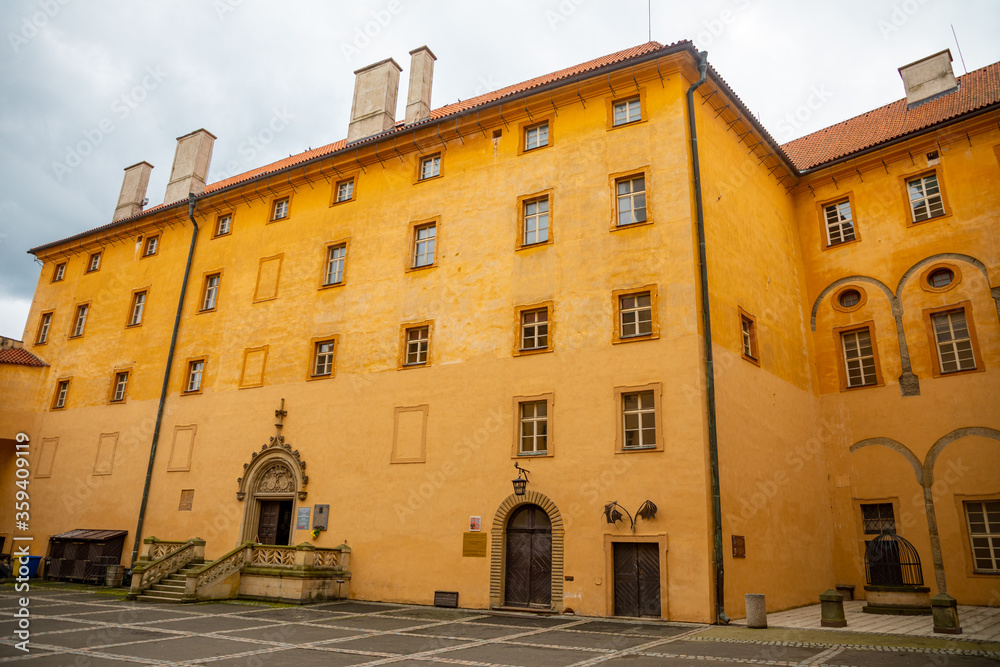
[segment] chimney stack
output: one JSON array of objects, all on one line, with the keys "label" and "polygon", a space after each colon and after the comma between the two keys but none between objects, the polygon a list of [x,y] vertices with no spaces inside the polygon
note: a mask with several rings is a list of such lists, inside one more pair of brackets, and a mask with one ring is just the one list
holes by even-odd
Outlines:
[{"label": "chimney stack", "polygon": [[189,193],[200,194],[204,191],[211,160],[213,146],[216,137],[203,128],[178,138],[175,156],[163,204],[169,205],[188,198]]},{"label": "chimney stack", "polygon": [[146,194],[149,178],[153,165],[143,161],[125,169],[125,175],[117,206],[114,213],[113,220],[115,222],[141,213]]},{"label": "chimney stack", "polygon": [[411,63],[405,119],[405,124],[409,125],[428,118],[430,114],[430,109],[434,62],[437,58],[426,45],[410,51]]},{"label": "chimney stack", "polygon": [[347,141],[351,142],[371,136],[392,128],[395,124],[395,112],[398,94],[399,76],[402,69],[393,59],[389,58],[355,71],[356,79]]},{"label": "chimney stack", "polygon": [[952,92],[958,89],[958,82],[953,72],[950,48],[899,68],[898,70],[903,80],[906,92],[908,108],[913,108],[923,103]]}]

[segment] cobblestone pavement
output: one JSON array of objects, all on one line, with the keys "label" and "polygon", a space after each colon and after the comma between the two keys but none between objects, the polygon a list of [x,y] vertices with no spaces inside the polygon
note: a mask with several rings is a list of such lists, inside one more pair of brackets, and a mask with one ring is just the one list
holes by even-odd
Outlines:
[{"label": "cobblestone pavement", "polygon": [[8,585],[0,588],[0,662],[37,666],[122,667],[126,665],[198,665],[256,667],[291,664],[297,667],[355,665],[429,666],[440,665],[551,667],[602,665],[625,667],[716,666],[734,664],[931,667],[975,667],[1000,665],[1000,644],[946,639],[770,628],[766,630],[673,623],[641,622],[562,616],[502,615],[474,611],[348,601],[341,601],[298,607],[233,602],[186,605],[135,604],[96,590],[47,586],[32,588],[30,600],[30,654],[15,649],[19,594]]}]

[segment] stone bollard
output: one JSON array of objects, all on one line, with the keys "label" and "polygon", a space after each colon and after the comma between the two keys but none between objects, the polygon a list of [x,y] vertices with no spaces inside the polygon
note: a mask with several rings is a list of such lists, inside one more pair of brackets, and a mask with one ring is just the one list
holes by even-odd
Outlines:
[{"label": "stone bollard", "polygon": [[767,621],[765,599],[764,594],[745,594],[745,600],[747,627],[752,628],[767,628]]},{"label": "stone bollard", "polygon": [[962,632],[957,612],[957,601],[949,595],[943,593],[939,593],[931,598],[932,611],[933,617],[933,630],[936,633],[955,634],[961,634]]},{"label": "stone bollard", "polygon": [[835,627],[839,628],[847,626],[843,605],[843,595],[839,592],[833,589],[829,589],[820,595],[821,605],[821,627]]}]

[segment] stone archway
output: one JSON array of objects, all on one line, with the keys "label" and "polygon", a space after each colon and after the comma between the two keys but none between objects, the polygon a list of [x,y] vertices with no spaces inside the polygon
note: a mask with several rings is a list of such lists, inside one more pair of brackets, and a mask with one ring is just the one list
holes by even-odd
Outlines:
[{"label": "stone archway", "polygon": [[250,462],[244,464],[244,475],[238,479],[237,500],[244,502],[243,521],[239,540],[269,543],[290,543],[294,528],[293,524],[297,502],[305,500],[307,495],[305,488],[309,478],[305,474],[305,464],[299,457],[299,453],[286,443],[281,435],[276,435],[258,451],[252,453]]},{"label": "stone archway", "polygon": [[504,602],[504,587],[506,552],[506,533],[507,523],[517,509],[526,505],[535,505],[542,509],[548,517],[551,525],[551,604],[553,611],[563,612],[564,562],[564,538],[565,532],[564,521],[558,508],[553,501],[543,494],[533,491],[527,491],[524,496],[510,495],[500,504],[493,520],[491,530],[491,554],[490,603],[491,607],[501,607]]}]

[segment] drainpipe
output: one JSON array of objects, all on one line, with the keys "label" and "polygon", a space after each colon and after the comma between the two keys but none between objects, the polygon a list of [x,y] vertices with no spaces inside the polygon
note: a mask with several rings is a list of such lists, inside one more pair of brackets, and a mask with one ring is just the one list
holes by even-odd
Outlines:
[{"label": "drainpipe", "polygon": [[158,443],[174,354],[186,291],[199,227],[194,217],[196,199],[194,193],[189,193],[188,208],[188,215],[193,227],[188,256],[178,301],[166,365],[164,372],[161,390],[143,490],[130,566],[130,572],[137,559],[141,543],[145,512],[147,504],[156,451]]},{"label": "drainpipe", "polygon": [[724,611],[724,557],[722,539],[722,521],[719,470],[713,352],[711,328],[704,216],[701,187],[700,166],[694,110],[694,91],[706,81],[708,64],[706,51],[701,51],[699,65],[700,79],[687,90],[687,102],[696,207],[696,215],[699,249],[702,322],[705,353],[705,368],[708,421],[708,431],[713,503],[716,616],[719,623],[728,624],[730,620]]}]

